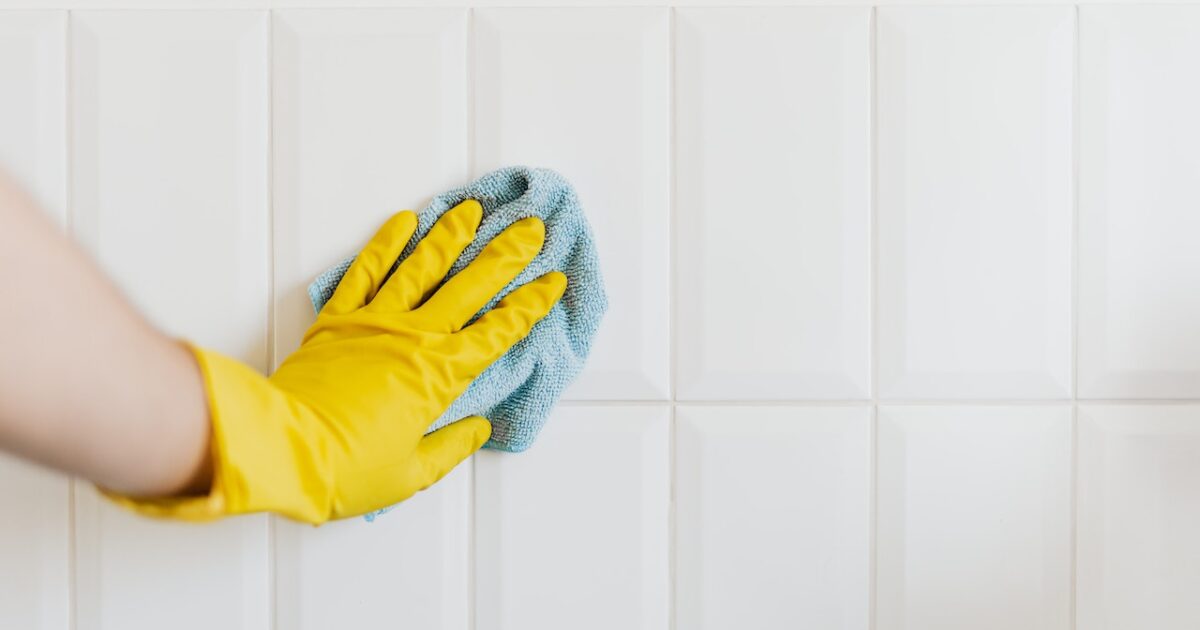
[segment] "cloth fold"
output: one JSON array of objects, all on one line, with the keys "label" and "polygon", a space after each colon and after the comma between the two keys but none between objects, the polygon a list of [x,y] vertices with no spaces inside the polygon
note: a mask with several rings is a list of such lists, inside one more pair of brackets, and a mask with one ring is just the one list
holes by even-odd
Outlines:
[{"label": "cloth fold", "polygon": [[[517,166],[494,171],[465,186],[437,195],[418,215],[418,228],[397,263],[406,258],[442,214],[467,198],[478,200],[483,208],[483,217],[475,239],[451,268],[451,277],[463,269],[492,239],[514,222],[533,215],[545,222],[546,236],[542,250],[524,271],[480,312],[486,312],[513,289],[556,269],[566,275],[569,283],[562,299],[532,331],[478,377],[428,430],[432,431],[470,415],[480,415],[491,421],[494,430],[485,448],[518,453],[531,446],[565,388],[581,371],[608,303],[593,236],[573,186],[553,170]],[[353,256],[319,275],[307,290],[315,311],[320,311],[353,261]]]}]

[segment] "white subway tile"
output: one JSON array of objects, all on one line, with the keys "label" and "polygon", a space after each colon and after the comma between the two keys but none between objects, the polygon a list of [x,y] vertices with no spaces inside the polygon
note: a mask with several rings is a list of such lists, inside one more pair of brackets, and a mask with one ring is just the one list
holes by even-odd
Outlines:
[{"label": "white subway tile", "polygon": [[280,519],[276,522],[276,627],[297,630],[386,626],[464,630],[469,627],[470,612],[467,561],[471,466],[462,464],[431,488],[413,497],[369,524],[358,517],[315,527]]},{"label": "white subway tile", "polygon": [[669,93],[669,15],[666,9],[593,8],[585,9],[482,9],[475,12],[475,169],[478,174],[513,163],[549,167],[562,173],[575,184],[596,235],[611,305],[592,350],[587,368],[567,396],[578,399],[666,399],[669,395]]},{"label": "white subway tile", "polygon": [[346,257],[357,253],[386,219],[402,209],[421,210],[433,195],[468,182],[467,134],[466,11],[415,9],[407,10],[285,11],[274,13],[273,95],[275,243],[276,362],[282,361],[296,346],[315,317],[305,289],[315,276]]},{"label": "white subway tile", "polygon": [[268,261],[267,122],[266,14],[251,12],[80,12],[73,14],[73,229],[130,297],[157,324],[172,333],[232,355],[262,370],[267,364]]},{"label": "white subway tile", "polygon": [[560,407],[532,449],[520,454],[485,452],[476,456],[475,594],[477,630],[526,630],[547,628],[667,630],[668,617],[669,409],[656,406]]},{"label": "white subway tile", "polygon": [[1200,256],[1194,236],[1200,228],[1200,194],[1195,184],[1200,158],[1195,149],[1200,140],[1200,84],[1195,79],[1195,60],[1200,53],[1200,7],[1192,6],[1081,7],[1080,56],[1079,359],[1079,396],[1095,398],[1200,398]]},{"label": "white subway tile", "polygon": [[67,13],[59,11],[13,11],[0,13],[0,94],[4,95],[0,100],[0,170],[17,181],[62,225],[66,221],[66,51]]},{"label": "white subway tile", "polygon": [[[276,363],[295,349],[314,316],[305,288],[322,270],[359,250],[387,217],[402,209],[420,210],[432,196],[468,181],[467,12],[460,10],[413,9],[405,10],[284,11],[274,16],[274,147]],[[348,625],[373,626],[388,618],[417,627],[465,629],[469,622],[467,553],[470,491],[470,463],[434,487],[369,525],[358,518],[316,529],[280,520],[277,524],[277,611],[280,628],[317,629]]]},{"label": "white subway tile", "polygon": [[5,455],[0,455],[0,499],[5,506],[0,517],[0,627],[34,630],[67,630],[70,626],[70,592],[72,580],[69,563],[70,536],[69,479]]},{"label": "white subway tile", "polygon": [[[13,178],[38,199],[60,225],[65,220],[66,126],[66,14],[62,12],[0,12],[0,95],[0,167],[0,171]],[[69,525],[69,479],[0,454],[0,502],[7,506],[0,520],[0,626],[36,630],[67,630],[70,622]]]},{"label": "white subway tile", "polygon": [[870,8],[806,8],[784,9],[680,9],[676,19],[676,99],[678,338],[678,396],[687,400],[737,399],[864,398],[869,397],[870,251]]},{"label": "white subway tile", "polygon": [[1070,621],[1071,575],[1071,408],[1066,405],[985,407],[915,406],[882,407],[879,411],[877,458],[877,538],[876,627],[880,630],[1012,630],[1068,630]]},{"label": "white subway tile", "polygon": [[1080,408],[1078,505],[1077,616],[1079,630],[1114,630],[1128,628],[1153,628],[1157,630],[1182,630],[1200,627],[1200,602],[1195,595],[1200,586],[1200,543],[1195,535],[1200,528],[1200,407],[1145,405],[1141,406],[1084,406]]},{"label": "white subway tile", "polygon": [[1071,286],[1073,9],[1069,7],[905,7],[878,10],[878,325],[880,394],[887,398],[1067,398],[1071,393]]},{"label": "white subway tile", "polygon": [[827,630],[865,630],[869,625],[870,586],[871,456],[871,413],[868,407],[786,407],[686,406],[678,409],[676,460],[676,626],[691,630],[737,628],[821,628]]},{"label": "white subway tile", "polygon": [[[72,22],[73,198],[75,232],[141,309],[167,331],[232,355],[260,369],[266,368],[268,294],[267,115],[267,14],[250,12],[147,12],[74,13]],[[200,628],[264,629],[268,626],[270,609],[266,517],[247,517],[204,526],[154,521],[129,514],[107,503],[82,483],[76,492],[77,603],[79,629]]]},{"label": "white subway tile", "polygon": [[241,630],[264,630],[270,627],[271,593],[266,516],[243,516],[212,523],[189,523],[150,519],[113,506],[88,484],[78,483],[76,490],[76,575],[77,627],[82,630],[150,630],[162,628],[203,630],[220,627]]}]

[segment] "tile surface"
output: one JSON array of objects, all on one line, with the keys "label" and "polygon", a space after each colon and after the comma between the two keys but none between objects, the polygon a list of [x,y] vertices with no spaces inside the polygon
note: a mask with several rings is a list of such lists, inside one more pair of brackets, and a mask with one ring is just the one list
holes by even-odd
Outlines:
[{"label": "tile surface", "polygon": [[4,627],[25,628],[32,630],[68,630],[70,621],[70,591],[72,579],[70,561],[70,482],[67,478],[32,466],[7,455],[0,455],[0,499],[6,507],[0,525],[0,619]]},{"label": "tile surface", "polygon": [[968,627],[984,630],[1026,629],[1065,630],[1069,628],[1071,579],[1071,408],[1067,405],[1051,407],[1019,406],[997,407],[913,406],[879,408],[877,469],[876,616],[878,630],[947,630]]},{"label": "tile surface", "polygon": [[669,113],[669,13],[662,9],[482,9],[475,12],[475,172],[480,174],[505,165],[553,166],[574,184],[596,235],[610,306],[584,373],[566,394],[577,399],[666,399],[669,395]]},{"label": "tile surface", "polygon": [[73,231],[138,307],[167,331],[240,358],[262,370],[267,364],[269,206],[267,184],[268,144],[267,15],[253,12],[76,12],[72,19],[72,169]]},{"label": "tile surface", "polygon": [[79,482],[75,493],[76,603],[78,629],[178,628],[200,630],[218,627],[240,630],[263,630],[270,628],[271,588],[268,560],[268,523],[265,515],[244,516],[207,524],[160,521],[135,515],[111,504],[87,484]]},{"label": "tile surface", "polygon": [[[421,209],[432,195],[467,180],[467,12],[458,10],[406,9],[341,11],[280,11],[273,15],[275,319],[276,361],[282,361],[298,344],[314,316],[305,288],[326,267],[358,251],[381,223],[399,209]],[[276,528],[277,614],[280,628],[319,629],[350,624],[373,625],[393,616],[417,627],[465,629],[469,620],[467,547],[470,492],[470,465],[433,489],[369,525],[358,518],[316,529],[280,520]]]},{"label": "tile surface", "polygon": [[434,194],[467,182],[467,134],[466,11],[415,9],[385,11],[282,11],[274,14],[273,53],[274,254],[277,362],[296,348],[314,317],[306,286],[325,269],[358,252],[387,218],[403,209],[420,210]]},{"label": "tile surface", "polygon": [[[267,173],[268,150],[267,17],[263,12],[158,12],[78,13],[72,15],[73,230],[136,305],[166,330],[265,369],[269,299]],[[86,630],[164,627],[256,630],[268,628],[270,607],[266,516],[245,517],[207,526],[161,522],[133,516],[111,505],[82,483],[76,492],[77,628]]]},{"label": "tile surface", "polygon": [[1200,195],[1193,183],[1200,168],[1200,155],[1193,149],[1200,140],[1200,123],[1193,114],[1200,105],[1200,84],[1188,78],[1196,73],[1193,61],[1200,52],[1200,6],[1158,7],[1085,7],[1080,14],[1080,123],[1079,396],[1091,398],[1200,398],[1200,330],[1194,324],[1200,312],[1200,251],[1191,237],[1200,227]]},{"label": "tile surface", "polygon": [[676,210],[678,226],[678,397],[687,400],[797,399],[801,398],[858,399],[869,397],[870,131],[870,11],[865,8],[748,9],[681,9],[676,17]]},{"label": "tile surface", "polygon": [[1080,407],[1079,444],[1077,627],[1081,630],[1105,630],[1136,627],[1176,630],[1200,626],[1200,604],[1194,595],[1200,584],[1200,547],[1194,534],[1200,526],[1200,407],[1171,405],[1099,406]]},{"label": "tile surface", "polygon": [[276,616],[278,628],[313,629],[379,625],[390,620],[403,627],[455,630],[469,628],[468,569],[468,530],[471,469],[469,465],[458,468],[436,485],[369,523],[357,518],[335,522],[316,528],[279,519],[275,527]]},{"label": "tile surface", "polygon": [[[65,222],[66,128],[66,14],[62,12],[0,12],[0,95],[0,165],[1,170],[32,194],[59,224]],[[0,513],[0,626],[38,630],[66,630],[70,621],[69,613],[71,576],[69,562],[69,480],[0,454],[0,502],[9,507]]]},{"label": "tile surface", "polygon": [[[406,626],[455,630],[815,628],[866,630],[1173,630],[1200,626],[1195,470],[1200,382],[1200,254],[1196,254],[1200,0],[1164,4],[1003,0],[762,1],[745,7],[723,0],[508,0],[365,0],[350,8],[321,0],[0,0],[0,168],[24,185],[157,326],[268,371],[295,349],[313,317],[304,289],[316,274],[359,249],[387,217],[498,166],[521,163],[556,167],[576,184],[595,228],[612,306],[587,370],[529,453],[481,453],[436,486],[371,524],[356,518],[316,528],[258,515],[202,526],[144,520],[110,506],[90,487],[0,456],[0,628],[43,630],[288,629]],[[7,260],[2,279],[40,270]],[[29,308],[22,300],[0,299],[0,327],[10,309]]]},{"label": "tile surface", "polygon": [[476,627],[480,630],[518,630],[548,628],[665,630],[668,626],[669,410],[664,406],[572,407],[561,408],[554,414],[535,447],[518,456],[485,451],[476,459],[475,550]]},{"label": "tile surface", "polygon": [[975,398],[1065,398],[1071,395],[1070,357],[1071,286],[1073,11],[1066,7],[974,8],[948,7],[881,8],[877,15],[877,153],[879,393],[890,399]]},{"label": "tile surface", "polygon": [[17,11],[0,13],[0,93],[5,95],[0,101],[0,167],[6,175],[15,179],[61,224],[66,218],[66,188],[67,158],[66,151],[67,13],[59,11]]},{"label": "tile surface", "polygon": [[675,465],[676,487],[676,627],[693,629],[748,628],[811,628],[864,630],[869,627],[871,416],[870,407],[684,407],[678,409]]}]

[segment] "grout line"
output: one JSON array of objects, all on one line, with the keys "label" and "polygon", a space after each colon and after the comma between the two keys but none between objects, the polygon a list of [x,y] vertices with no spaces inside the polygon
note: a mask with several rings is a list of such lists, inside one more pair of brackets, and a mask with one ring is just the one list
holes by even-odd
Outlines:
[{"label": "grout line", "polygon": [[[273,373],[278,359],[276,355],[276,337],[277,333],[275,245],[276,229],[275,204],[275,160],[274,105],[275,99],[274,78],[275,74],[274,41],[274,11],[266,10],[265,75],[267,96],[266,109],[266,205],[268,227],[267,232],[267,292],[266,351],[267,355],[266,368],[268,374]],[[278,622],[278,603],[276,528],[278,517],[268,514],[266,518],[266,574],[268,594],[267,615],[267,627],[275,629]]]},{"label": "grout line", "polygon": [[877,175],[878,169],[877,78],[877,8],[872,7],[869,20],[869,79],[869,118],[868,123],[869,137],[868,184],[870,188],[868,198],[868,248],[869,322],[868,326],[869,358],[869,394],[871,404],[878,404],[879,340],[878,321],[879,266],[878,243],[878,194]]},{"label": "grout line", "polygon": [[1070,262],[1071,302],[1070,306],[1071,344],[1071,398],[1077,401],[1079,397],[1078,389],[1079,309],[1079,224],[1080,139],[1080,67],[1079,6],[1074,6],[1072,74],[1073,83],[1072,87],[1071,156],[1071,209]]},{"label": "grout line", "polygon": [[[73,14],[68,9],[65,16],[64,39],[64,100],[64,178],[62,183],[64,187],[64,230],[74,240],[78,240],[75,234],[74,179],[75,172],[74,117],[75,108],[73,94],[74,75]],[[79,627],[78,596],[78,518],[76,506],[77,479],[72,475],[67,482],[67,516],[68,609],[67,614],[68,628],[75,630]]]},{"label": "grout line", "polygon": [[1077,620],[1076,611],[1077,607],[1078,541],[1078,514],[1077,505],[1079,474],[1079,415],[1077,406],[1073,406],[1071,410],[1070,427],[1070,471],[1069,492],[1070,496],[1069,517],[1069,529],[1070,533],[1069,544],[1070,569],[1069,576],[1069,596],[1068,627],[1074,630],[1077,626]]},{"label": "grout line", "polygon": [[1078,479],[1079,456],[1078,444],[1079,302],[1079,223],[1080,105],[1080,9],[1076,4],[1073,15],[1072,79],[1071,164],[1071,211],[1070,274],[1071,290],[1070,319],[1071,333],[1070,337],[1071,349],[1070,367],[1071,371],[1071,394],[1072,400],[1070,434],[1070,504],[1069,508],[1070,548],[1069,609],[1068,613],[1069,627],[1073,630],[1077,627],[1077,599],[1078,491]]},{"label": "grout line", "polygon": [[1130,398],[1126,399],[1017,399],[1010,400],[990,399],[952,399],[842,400],[759,400],[755,399],[739,400],[684,400],[680,401],[660,400],[571,400],[558,402],[559,407],[644,407],[667,406],[692,407],[850,407],[867,406],[890,407],[1002,407],[1055,406],[1200,406],[1200,399],[1148,399]]},{"label": "grout line", "polygon": [[677,120],[678,116],[677,81],[677,10],[669,7],[668,12],[668,147],[668,285],[669,365],[670,419],[668,439],[668,478],[669,486],[667,532],[667,627],[671,630],[677,628],[677,530],[678,526],[676,503],[677,414],[679,350],[678,302],[678,225]]},{"label": "grout line", "polygon": [[669,412],[668,439],[668,476],[667,535],[668,540],[667,551],[667,629],[674,630],[677,626],[677,581],[678,539],[677,480],[677,450],[676,446],[678,431],[677,413],[679,407],[671,406]]},{"label": "grout line", "polygon": [[77,583],[77,551],[76,534],[77,530],[75,502],[77,479],[73,475],[67,479],[67,553],[68,575],[67,585],[68,593],[68,608],[67,615],[69,629],[74,630],[78,628]]},{"label": "grout line", "polygon": [[1003,407],[1083,405],[1200,405],[1200,399],[1083,399],[1075,400],[1067,398],[1043,399],[965,399],[896,399],[892,400],[860,399],[786,399],[772,400],[766,399],[684,400],[674,401],[662,399],[656,400],[607,400],[597,399],[560,401],[558,405],[564,407],[643,407],[666,406],[697,407],[843,407],[868,406],[891,407],[933,406],[940,407]]},{"label": "grout line", "polygon": [[1062,398],[1064,399],[1015,399],[1011,400],[997,399],[909,399],[887,400],[876,401],[875,404],[880,407],[978,407],[982,406],[993,407],[1059,406],[1068,406],[1073,404],[1073,400]]},{"label": "grout line", "polygon": [[74,128],[73,76],[74,68],[73,58],[74,48],[72,44],[73,30],[72,31],[73,16],[71,11],[65,11],[64,43],[64,52],[63,84],[64,90],[64,136],[63,140],[64,160],[63,180],[60,184],[64,187],[63,204],[64,231],[74,238],[75,221],[73,185],[74,171],[73,161],[75,152],[73,132]]},{"label": "grout line", "polygon": [[275,246],[276,228],[275,205],[275,159],[274,106],[275,100],[274,77],[274,11],[267,10],[266,15],[266,43],[265,56],[266,60],[265,75],[267,100],[266,105],[266,210],[268,227],[267,232],[267,278],[268,296],[266,330],[267,363],[266,368],[269,373],[273,372],[278,360],[276,353],[276,275]]},{"label": "grout line", "polygon": [[668,114],[669,118],[668,131],[668,244],[668,310],[669,376],[668,383],[671,402],[676,402],[678,394],[678,327],[679,310],[678,305],[678,242],[677,171],[677,118],[676,23],[677,16],[675,8],[670,8],[668,23]]},{"label": "grout line", "polygon": [[878,548],[878,506],[879,468],[878,463],[879,441],[879,408],[873,406],[870,410],[869,429],[869,464],[868,478],[870,485],[868,496],[868,592],[867,596],[868,616],[868,628],[873,629],[877,627],[877,594],[878,564],[877,560]]},{"label": "grout line", "polygon": [[[1200,0],[1154,0],[1144,3],[1121,0],[855,0],[802,0],[737,4],[729,3],[711,4],[703,0],[661,0],[657,2],[630,0],[607,2],[603,0],[575,0],[556,4],[500,3],[485,5],[490,9],[593,9],[597,8],[642,9],[666,8],[735,9],[759,10],[797,7],[802,8],[849,7],[858,8],[895,7],[904,8],[943,7],[1007,7],[1150,6],[1196,6]],[[49,10],[78,10],[111,12],[158,11],[273,11],[282,10],[327,11],[350,10],[469,9],[480,5],[470,1],[440,2],[436,0],[404,0],[315,5],[300,2],[290,3],[275,2],[259,4],[244,2],[205,3],[195,0],[171,6],[159,6],[146,1],[99,3],[87,4],[76,1],[49,5],[27,1],[3,7],[1,11]]]},{"label": "grout line", "polygon": [[1139,398],[1121,399],[1090,399],[1082,398],[1074,400],[1074,404],[1078,407],[1087,406],[1137,406],[1200,405],[1200,399],[1143,399]]},{"label": "grout line", "polygon": [[[478,626],[477,597],[477,498],[478,474],[477,457],[471,457],[469,463],[467,519],[466,562],[467,583],[466,587],[467,611],[467,627],[473,630]],[[465,72],[466,112],[466,153],[468,173],[468,181],[474,181],[476,170],[476,92],[475,85],[476,63],[475,7],[469,7],[466,16],[466,44]]]},{"label": "grout line", "polygon": [[878,486],[878,377],[879,367],[878,321],[878,192],[877,179],[878,141],[877,106],[878,94],[877,55],[878,8],[872,6],[869,17],[869,115],[868,124],[870,145],[868,166],[869,192],[868,202],[869,258],[867,269],[869,276],[869,321],[868,331],[870,354],[870,374],[869,393],[871,398],[870,453],[870,465],[868,564],[868,627],[874,629],[877,625],[877,592]]},{"label": "grout line", "polygon": [[472,7],[467,10],[466,25],[466,55],[465,64],[466,86],[465,84],[467,115],[466,145],[467,157],[468,179],[473,181],[477,172],[476,147],[477,136],[476,123],[476,90],[475,81],[477,52],[476,47],[476,9]]}]

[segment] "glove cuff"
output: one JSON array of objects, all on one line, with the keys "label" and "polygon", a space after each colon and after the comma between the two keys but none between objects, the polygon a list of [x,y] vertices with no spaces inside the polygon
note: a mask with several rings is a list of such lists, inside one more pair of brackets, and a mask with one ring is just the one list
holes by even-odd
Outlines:
[{"label": "glove cuff", "polygon": [[218,353],[185,344],[195,357],[203,376],[212,430],[211,441],[213,472],[212,487],[207,495],[145,499],[127,497],[102,490],[103,494],[118,504],[144,515],[196,521],[212,520],[227,515],[266,511],[276,512],[296,520],[316,524],[327,521],[331,512],[331,481],[326,454],[318,450],[322,440],[313,439],[312,432],[317,425],[312,413],[270,383],[268,379],[242,363]]}]

